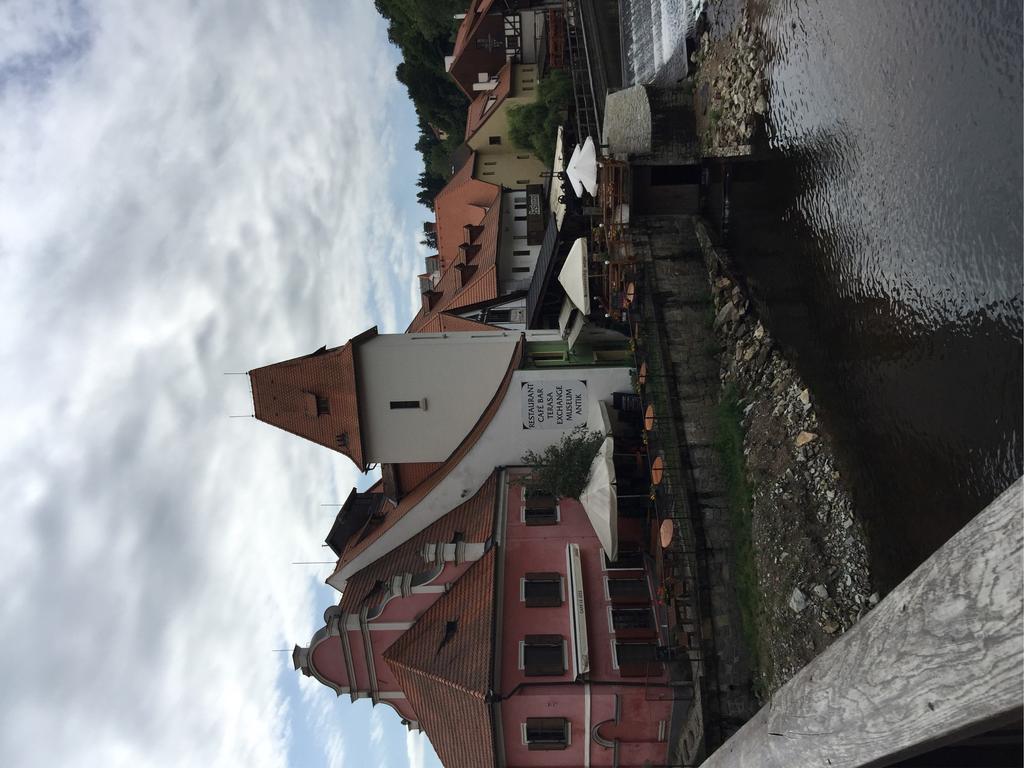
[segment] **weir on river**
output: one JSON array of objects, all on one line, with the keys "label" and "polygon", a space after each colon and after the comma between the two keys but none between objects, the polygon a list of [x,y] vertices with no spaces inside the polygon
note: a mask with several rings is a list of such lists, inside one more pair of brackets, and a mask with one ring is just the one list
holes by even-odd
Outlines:
[{"label": "weir on river", "polygon": [[694,23],[704,0],[620,0],[620,8],[623,79],[624,85],[653,83],[656,78],[667,81],[674,81],[686,75],[688,66],[686,56],[686,37],[693,35]]}]

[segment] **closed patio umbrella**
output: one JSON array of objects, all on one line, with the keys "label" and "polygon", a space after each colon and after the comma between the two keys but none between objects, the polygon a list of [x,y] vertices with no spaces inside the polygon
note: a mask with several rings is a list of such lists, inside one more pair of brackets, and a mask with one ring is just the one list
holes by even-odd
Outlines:
[{"label": "closed patio umbrella", "polygon": [[566,174],[577,197],[581,197],[583,193],[584,187],[582,182],[573,169],[578,162],[582,148],[577,144],[574,148],[572,153],[566,166]]}]

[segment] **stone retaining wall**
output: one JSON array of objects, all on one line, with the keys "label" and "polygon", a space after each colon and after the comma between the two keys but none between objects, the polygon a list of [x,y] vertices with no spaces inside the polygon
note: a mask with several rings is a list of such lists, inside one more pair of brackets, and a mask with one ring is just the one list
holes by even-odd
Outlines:
[{"label": "stone retaining wall", "polygon": [[740,611],[733,583],[734,549],[723,471],[715,446],[719,384],[719,345],[713,329],[713,312],[707,272],[694,229],[695,216],[650,216],[637,218],[631,226],[634,252],[644,263],[654,295],[645,296],[647,311],[652,311],[671,364],[675,382],[673,396],[684,477],[686,499],[697,536],[704,594],[702,636],[713,649],[713,658],[707,658],[709,690],[705,704],[708,747],[713,749],[717,740],[726,738],[758,710],[752,687],[751,655],[742,635]]}]

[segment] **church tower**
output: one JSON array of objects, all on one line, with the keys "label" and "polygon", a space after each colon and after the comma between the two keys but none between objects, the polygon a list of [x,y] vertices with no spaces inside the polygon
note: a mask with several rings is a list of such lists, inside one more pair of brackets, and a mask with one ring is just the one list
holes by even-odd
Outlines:
[{"label": "church tower", "polygon": [[254,369],[249,372],[256,418],[348,456],[363,473],[371,463],[367,460],[360,420],[356,368],[356,351],[359,346],[378,335],[375,327],[354,338],[342,347],[330,349],[323,347],[308,355]]},{"label": "church tower", "polygon": [[374,327],[337,348],[322,348],[310,354],[249,371],[256,418],[348,456],[363,473],[375,464],[429,463],[445,461],[478,421],[508,372],[521,334],[508,331],[379,335]]}]

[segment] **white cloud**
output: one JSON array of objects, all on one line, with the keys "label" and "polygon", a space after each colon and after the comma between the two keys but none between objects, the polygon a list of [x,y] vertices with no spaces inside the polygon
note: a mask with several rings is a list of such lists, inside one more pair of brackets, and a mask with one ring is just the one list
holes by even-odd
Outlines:
[{"label": "white cloud", "polygon": [[344,759],[345,755],[344,742],[342,738],[337,730],[332,730],[329,735],[325,747],[325,755],[327,768],[344,768]]},{"label": "white cloud", "polygon": [[379,707],[374,707],[370,715],[370,741],[376,747],[380,747],[384,738],[384,724],[381,717],[381,711]]},{"label": "white cloud", "polygon": [[[308,640],[318,613],[311,572],[289,562],[319,559],[330,512],[317,505],[346,494],[356,475],[342,458],[248,419],[226,417],[252,411],[246,378],[223,375],[342,341],[379,319],[394,328],[409,321],[403,287],[396,306],[392,285],[414,269],[417,221],[405,221],[389,197],[388,105],[401,96],[379,21],[369,3],[131,2],[106,0],[85,6],[72,0],[0,4],[0,324],[0,421],[0,489],[7,531],[0,544],[0,639],[3,647],[0,764],[22,766],[283,765],[295,706],[276,686],[286,658],[272,650]],[[325,722],[323,752],[330,765],[341,765],[348,746],[334,724]]]},{"label": "white cloud", "polygon": [[423,768],[426,764],[426,752],[425,748],[428,744],[427,738],[422,732],[409,732],[406,736],[406,753],[408,768]]}]

